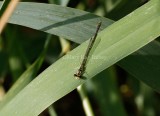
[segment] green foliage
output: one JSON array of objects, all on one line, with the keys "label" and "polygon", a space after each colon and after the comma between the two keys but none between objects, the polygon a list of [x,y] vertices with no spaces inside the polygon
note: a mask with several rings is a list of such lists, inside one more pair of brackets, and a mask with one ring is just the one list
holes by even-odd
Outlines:
[{"label": "green foliage", "polygon": [[[160,90],[160,81],[159,77],[160,73],[159,58],[159,54],[160,42],[153,40],[160,36],[160,0],[152,0],[138,8],[136,7],[140,3],[133,1],[133,10],[135,6],[137,9],[126,16],[123,15],[130,11],[132,7],[128,8],[131,4],[124,0],[119,1],[121,2],[115,2],[105,11],[108,16],[115,20],[119,17],[124,17],[116,22],[112,20],[102,17],[80,10],[73,8],[64,7],[52,4],[32,3],[31,2],[21,3],[14,12],[9,21],[9,23],[27,27],[41,31],[39,32],[32,33],[27,37],[23,36],[25,31],[27,33],[28,28],[23,30],[22,26],[12,32],[13,26],[8,26],[2,36],[0,56],[3,56],[0,60],[0,65],[9,62],[9,71],[6,65],[0,68],[0,72],[3,80],[7,80],[7,74],[11,74],[12,81],[8,81],[11,83],[16,82],[9,90],[0,104],[0,115],[5,116],[37,116],[49,106],[50,115],[56,115],[54,109],[50,105],[69,93],[88,80],[97,75],[94,79],[85,84],[82,91],[79,91],[82,96],[83,91],[87,99],[91,101],[91,105],[88,100],[88,107],[90,106],[94,109],[92,102],[94,98],[101,115],[119,115],[123,116],[129,113],[123,105],[124,100],[122,98],[128,95],[134,98],[136,102],[131,101],[138,107],[137,112],[144,115],[147,114],[148,110],[152,112],[148,113],[153,115],[160,113],[152,107],[155,104],[148,103],[146,107],[144,107],[148,99],[154,99],[154,92],[145,85],[140,84],[141,81],[149,86],[153,89],[159,92]],[[79,67],[81,59],[88,44],[88,41],[83,42],[93,36],[96,29],[96,25],[100,20],[102,24],[101,30],[98,35],[96,41],[99,41],[91,54],[92,56],[87,63],[85,74],[83,79],[77,80],[73,76]],[[56,52],[61,50],[57,49],[58,43],[55,36],[48,35],[48,40],[42,31],[62,37],[77,43],[82,43],[82,44],[64,56],[58,59]],[[131,75],[139,80],[133,81],[132,79],[132,84],[128,85],[129,79],[122,80],[124,84],[120,84],[121,92],[126,94],[122,97],[117,86],[117,82],[122,82],[118,77],[125,77],[116,73],[120,70],[116,67],[113,67],[107,70],[106,69],[117,63],[120,67],[126,71],[126,75]],[[31,42],[31,47],[25,45],[27,41],[25,39],[31,38],[38,44],[42,42],[38,40],[46,39],[46,43],[44,49],[41,45],[42,52],[40,56],[32,58],[25,52],[25,48],[33,56],[39,52],[32,40]],[[116,11],[123,8],[124,4],[128,7],[122,11],[124,12],[119,14],[119,16],[115,17]],[[47,65],[52,61],[56,61],[47,68],[43,67],[42,63],[44,58]],[[103,10],[106,7],[104,2],[99,2]],[[37,59],[32,65],[28,65],[33,61],[34,58]],[[139,96],[141,96],[143,102],[139,102]],[[91,114],[96,115],[96,113],[93,109]],[[107,0],[106,5],[108,6],[110,0]],[[24,39],[20,41],[19,37],[24,37]],[[36,76],[36,75],[40,69],[40,73],[36,78]],[[55,38],[50,41],[50,37]],[[85,100],[84,95],[81,100]],[[61,2],[56,0],[57,4]],[[35,52],[31,51],[36,48]],[[18,67],[16,71],[14,67]],[[20,31],[20,34],[15,33]],[[91,11],[94,9],[87,9]],[[96,97],[91,98],[92,95]],[[87,113],[87,106],[85,110]],[[4,38],[8,38],[5,41]],[[4,57],[8,57],[5,60]],[[13,58],[17,58],[14,61]],[[9,55],[4,55],[4,53]],[[47,53],[48,46],[49,48]]]}]

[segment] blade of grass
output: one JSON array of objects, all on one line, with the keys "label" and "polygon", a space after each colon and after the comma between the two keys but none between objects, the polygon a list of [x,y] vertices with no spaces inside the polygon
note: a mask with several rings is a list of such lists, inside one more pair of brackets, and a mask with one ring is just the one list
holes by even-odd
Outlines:
[{"label": "blade of grass", "polygon": [[[98,56],[100,59],[91,59],[88,63],[86,70],[87,74],[83,74],[88,79],[94,76],[103,70],[117,62],[132,53],[148,43],[153,40],[160,35],[160,13],[159,15],[160,10],[159,6],[160,2],[159,0],[152,0],[147,4],[138,9],[129,15],[125,17],[99,33],[97,39],[102,39],[92,56]],[[5,116],[15,115],[18,116],[36,116],[50,105],[74,89],[81,84],[83,84],[86,80],[80,79],[82,80],[76,80],[73,75],[77,69],[74,68],[79,67],[79,59],[73,58],[84,54],[84,50],[88,44],[88,41],[83,44],[75,49],[52,65],[43,72],[36,78],[27,86],[20,92],[4,107],[0,111],[0,115]],[[64,66],[68,66],[65,69]]]},{"label": "blade of grass", "polygon": [[48,107],[49,112],[50,116],[57,116],[57,115],[53,106],[52,105]]},{"label": "blade of grass", "polygon": [[89,98],[88,99],[87,93],[84,86],[82,85],[81,85],[77,87],[77,90],[81,98],[81,100],[83,104],[82,103],[84,111],[86,115],[87,116],[94,116],[94,113],[90,103]]},{"label": "blade of grass", "polygon": [[[95,24],[100,21],[104,22],[103,23],[102,29],[103,29],[114,22],[113,21],[109,19],[103,18],[105,17],[100,17],[96,15],[83,11],[75,9],[64,7],[52,4],[33,3],[29,3],[25,2],[26,3],[20,3],[14,13],[12,17],[10,18],[9,23],[21,25],[35,29],[47,32],[48,33],[60,36],[66,38],[67,38],[78,43],[81,43],[91,37],[95,32]],[[78,34],[77,32],[78,30]]]},{"label": "blade of grass", "polygon": [[48,46],[49,42],[51,38],[51,34],[50,36],[49,34],[46,40],[46,44],[45,42],[44,48],[38,59],[24,72],[16,82],[7,93],[4,97],[2,101],[0,103],[0,108],[4,107],[11,99],[29,83],[33,80],[41,66],[43,62]]}]

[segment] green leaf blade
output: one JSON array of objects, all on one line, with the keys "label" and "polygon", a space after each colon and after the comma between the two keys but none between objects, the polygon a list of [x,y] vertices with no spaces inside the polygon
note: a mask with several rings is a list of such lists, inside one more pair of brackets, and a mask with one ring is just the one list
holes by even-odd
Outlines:
[{"label": "green leaf blade", "polygon": [[[61,7],[53,4],[31,3],[33,4],[29,3],[25,2],[26,3],[20,3],[20,4],[15,11],[14,14],[9,21],[9,23],[21,25],[46,32],[52,34],[67,38],[71,38],[69,39],[78,43],[81,43],[91,37],[94,33],[94,29],[96,24],[100,21],[101,21],[104,23],[102,28],[104,28],[109,25],[113,23],[113,21],[105,18],[104,17],[100,17],[90,13],[83,11],[75,9],[65,7]],[[87,29],[90,28],[89,30]],[[38,5],[38,9],[37,7]],[[78,30],[78,34],[77,32]]]}]

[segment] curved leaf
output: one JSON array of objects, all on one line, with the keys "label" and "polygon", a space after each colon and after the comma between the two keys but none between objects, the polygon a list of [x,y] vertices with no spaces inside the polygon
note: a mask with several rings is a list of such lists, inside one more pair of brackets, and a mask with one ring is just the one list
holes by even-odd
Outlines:
[{"label": "curved leaf", "polygon": [[[78,43],[81,43],[89,38],[94,34],[95,30],[95,25],[100,21],[104,22],[103,23],[102,29],[109,25],[113,23],[113,21],[105,18],[104,17],[100,17],[96,15],[80,10],[64,7],[52,4],[32,3],[20,3],[13,15],[9,21],[9,23],[20,25],[43,31],[52,34],[67,38]],[[77,32],[78,30],[78,34]]]}]

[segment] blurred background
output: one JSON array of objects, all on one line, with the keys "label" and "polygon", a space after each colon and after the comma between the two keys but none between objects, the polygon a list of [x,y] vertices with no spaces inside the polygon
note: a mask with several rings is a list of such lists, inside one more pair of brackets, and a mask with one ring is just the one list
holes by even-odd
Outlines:
[{"label": "blurred background", "polygon": [[[98,116],[135,116],[160,116],[160,94],[156,92],[148,86],[143,83],[135,78],[117,65],[114,65],[109,68],[105,70],[79,88],[79,89],[83,89],[83,93],[81,90],[75,90],[70,93],[59,100],[50,107],[40,114],[40,116],[50,116],[54,115],[61,116],[85,116],[85,109],[81,100],[85,96],[90,104],[93,115]],[[25,27],[20,26],[11,24],[7,24],[0,38],[0,99],[2,99],[5,94],[16,81],[20,76],[40,55],[44,48],[44,44],[46,40],[49,36],[51,38],[47,52],[44,61],[39,70],[37,75],[68,52],[78,46],[75,42],[69,41],[64,38],[59,37]],[[82,10],[96,14],[110,19],[116,21],[122,18],[149,1],[146,0],[20,0],[23,2],[35,2],[55,4],[74,8]]]}]

